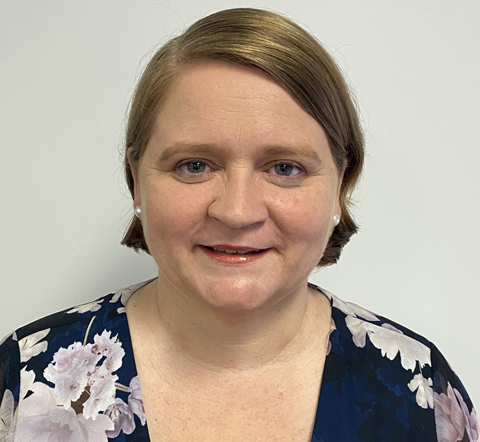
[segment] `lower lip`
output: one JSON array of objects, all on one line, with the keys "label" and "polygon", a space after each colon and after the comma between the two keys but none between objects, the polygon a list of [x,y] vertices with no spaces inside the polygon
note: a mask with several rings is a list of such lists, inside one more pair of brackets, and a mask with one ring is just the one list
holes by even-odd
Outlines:
[{"label": "lower lip", "polygon": [[260,259],[265,256],[269,249],[266,249],[259,252],[250,253],[242,254],[232,254],[224,252],[213,250],[204,246],[200,246],[200,249],[204,252],[206,256],[213,260],[223,264],[230,264],[234,265],[251,263]]}]

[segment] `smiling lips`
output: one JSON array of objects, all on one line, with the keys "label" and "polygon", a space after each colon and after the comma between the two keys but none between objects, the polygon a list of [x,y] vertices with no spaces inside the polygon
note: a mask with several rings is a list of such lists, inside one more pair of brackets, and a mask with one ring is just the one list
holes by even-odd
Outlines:
[{"label": "smiling lips", "polygon": [[202,246],[199,247],[205,254],[209,258],[224,264],[246,264],[257,260],[264,256],[268,251],[270,249],[256,249],[245,247],[228,245]]}]

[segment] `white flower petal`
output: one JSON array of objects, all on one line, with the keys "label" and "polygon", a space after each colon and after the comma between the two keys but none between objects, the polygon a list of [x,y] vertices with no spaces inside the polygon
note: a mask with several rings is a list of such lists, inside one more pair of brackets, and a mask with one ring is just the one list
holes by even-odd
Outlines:
[{"label": "white flower petal", "polygon": [[348,328],[352,334],[353,341],[357,347],[363,348],[366,343],[366,335],[367,331],[365,327],[365,322],[361,319],[348,315],[345,320]]},{"label": "white flower petal", "polygon": [[433,382],[431,378],[426,379],[421,374],[417,374],[408,385],[409,389],[413,392],[417,391],[416,398],[417,404],[424,409],[431,408],[433,409]]},{"label": "white flower petal", "polygon": [[76,306],[68,311],[66,312],[69,314],[76,313],[80,313],[93,312],[97,311],[101,308],[100,304],[104,301],[101,299],[96,301]]},{"label": "white flower petal", "polygon": [[329,294],[331,297],[333,303],[333,307],[337,308],[347,315],[354,316],[352,317],[357,317],[357,316],[369,321],[379,321],[379,318],[373,313],[353,303],[343,301],[335,296],[336,295]]},{"label": "white flower petal", "polygon": [[403,334],[403,332],[395,327],[391,324],[387,323],[383,323],[382,325],[381,323],[381,327],[385,328],[398,333],[401,334]]},{"label": "white flower petal", "polygon": [[19,342],[19,346],[21,362],[26,362],[35,356],[43,352],[48,348],[48,344],[46,341],[38,342],[49,334],[50,329],[45,329],[32,334],[23,338]]},{"label": "white flower petal", "polygon": [[20,394],[19,399],[20,401],[24,399],[26,395],[31,389],[32,386],[35,381],[35,373],[32,369],[27,371],[26,367],[23,367],[20,373]]},{"label": "white flower petal", "polygon": [[363,348],[365,346],[367,334],[374,346],[381,350],[382,356],[385,356],[392,361],[400,353],[402,367],[414,371],[418,361],[421,367],[430,363],[430,351],[428,347],[421,343],[401,333],[401,331],[390,325],[384,324],[380,326],[373,324],[352,316],[347,316],[345,320],[348,328],[352,334],[353,340],[356,346]]},{"label": "white flower petal", "polygon": [[12,393],[10,390],[6,389],[1,400],[0,413],[0,441],[5,442],[13,442],[15,437],[15,424],[16,416],[14,412],[14,398]]},{"label": "white flower petal", "polygon": [[120,299],[122,305],[126,306],[126,303],[132,294],[140,288],[146,285],[152,281],[154,279],[152,279],[145,282],[138,283],[118,291],[113,295],[110,301],[111,303],[115,303]]},{"label": "white flower petal", "polygon": [[417,363],[422,367],[426,364],[430,364],[430,349],[425,345],[407,336],[386,328],[367,323],[365,326],[367,329],[369,338],[374,346],[381,350],[383,356],[387,356],[392,361],[400,352],[401,362],[404,369],[414,371]]}]

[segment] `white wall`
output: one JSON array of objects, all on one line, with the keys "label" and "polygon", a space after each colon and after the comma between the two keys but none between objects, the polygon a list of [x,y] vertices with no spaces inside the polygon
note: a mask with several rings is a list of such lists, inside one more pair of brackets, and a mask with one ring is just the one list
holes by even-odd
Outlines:
[{"label": "white wall", "polygon": [[335,56],[355,89],[367,134],[368,156],[364,178],[357,196],[356,216],[363,229],[348,245],[338,267],[318,272],[312,279],[347,300],[351,300],[399,322],[434,340],[454,366],[480,408],[478,324],[480,244],[479,221],[480,117],[479,58],[480,32],[480,3],[475,0],[360,0],[270,0],[245,2],[226,0],[101,1],[0,1],[0,204],[2,208],[0,258],[1,286],[0,335],[40,316],[92,299],[120,287],[155,275],[155,267],[149,258],[120,247],[119,242],[131,213],[131,204],[122,177],[120,161],[125,112],[136,81],[153,47],[200,17],[223,7],[250,6],[270,8],[285,13],[312,31]]}]

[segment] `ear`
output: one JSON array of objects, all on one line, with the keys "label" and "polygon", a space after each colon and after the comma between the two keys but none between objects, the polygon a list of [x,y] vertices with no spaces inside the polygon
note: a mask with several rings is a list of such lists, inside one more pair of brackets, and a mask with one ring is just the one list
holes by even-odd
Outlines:
[{"label": "ear", "polygon": [[141,205],[140,187],[139,183],[138,170],[138,163],[132,160],[132,155],[131,155],[133,148],[131,145],[127,150],[126,154],[129,166],[131,171],[133,182],[133,206],[135,207]]},{"label": "ear", "polygon": [[345,172],[347,166],[347,162],[344,158],[342,169],[339,172],[338,179],[338,183],[335,202],[335,214],[338,214],[341,218],[342,211],[340,203],[340,197],[343,180]]}]

